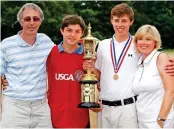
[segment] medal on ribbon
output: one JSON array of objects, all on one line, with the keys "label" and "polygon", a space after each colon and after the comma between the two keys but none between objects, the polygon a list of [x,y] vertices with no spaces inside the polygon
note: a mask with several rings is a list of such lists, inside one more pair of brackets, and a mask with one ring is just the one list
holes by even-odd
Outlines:
[{"label": "medal on ribbon", "polygon": [[119,68],[120,69],[123,62],[126,54],[129,48],[132,41],[132,37],[130,34],[129,37],[120,55],[118,60],[117,62],[116,55],[116,51],[115,51],[114,38],[113,40],[114,36],[113,37],[110,43],[110,49],[112,62],[115,74],[114,74],[113,78],[114,80],[118,80],[119,76],[118,75]]}]

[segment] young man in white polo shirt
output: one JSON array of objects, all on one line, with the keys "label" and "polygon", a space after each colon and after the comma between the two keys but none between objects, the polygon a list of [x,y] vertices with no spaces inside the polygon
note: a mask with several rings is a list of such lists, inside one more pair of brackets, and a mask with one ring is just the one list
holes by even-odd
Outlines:
[{"label": "young man in white polo shirt", "polygon": [[129,27],[133,24],[134,20],[134,13],[131,7],[126,4],[122,3],[123,4],[116,5],[111,11],[111,23],[115,32],[112,38],[101,41],[98,48],[97,53],[96,67],[100,72],[100,85],[101,89],[99,97],[102,103],[102,111],[98,113],[98,127],[101,128],[137,128],[137,119],[135,105],[136,97],[132,91],[129,85],[133,78],[133,76],[137,68],[137,63],[139,56],[135,51],[133,41],[133,36],[129,32]]},{"label": "young man in white polo shirt", "polygon": [[51,128],[52,126],[51,120],[50,109],[46,100],[46,60],[51,50],[54,45],[50,38],[46,35],[42,33],[37,33],[39,28],[41,24],[44,19],[43,11],[36,5],[32,3],[27,3],[20,9],[17,15],[17,19],[20,23],[23,31],[19,31],[17,35],[12,36],[3,40],[1,43],[0,54],[1,52],[0,61],[0,69],[1,69],[0,73],[1,77],[5,75],[8,82],[8,88],[3,91],[2,110],[2,118],[0,122],[0,127],[3,128]]},{"label": "young man in white polo shirt", "polygon": [[[137,121],[137,117],[136,112],[135,103],[137,96],[132,92],[130,84],[133,79],[135,72],[137,69],[138,60],[140,55],[136,53],[133,42],[133,36],[129,32],[129,27],[133,24],[134,20],[134,13],[132,9],[129,5],[123,3],[115,6],[111,11],[111,23],[115,32],[112,38],[101,41],[98,48],[97,53],[97,57],[95,67],[97,69],[93,69],[93,72],[97,75],[100,80],[100,84],[101,90],[99,95],[99,99],[101,100],[102,105],[100,109],[92,109],[93,111],[98,112],[98,128],[138,128]],[[92,67],[84,63],[84,67]]]}]

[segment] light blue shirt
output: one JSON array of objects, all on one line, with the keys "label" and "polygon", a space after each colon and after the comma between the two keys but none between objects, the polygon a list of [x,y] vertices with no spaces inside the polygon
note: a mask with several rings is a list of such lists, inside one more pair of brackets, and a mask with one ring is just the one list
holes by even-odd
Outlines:
[{"label": "light blue shirt", "polygon": [[7,89],[3,91],[3,94],[7,95],[7,96],[15,99],[26,100],[39,100],[44,98],[46,94],[46,86],[47,82],[46,73],[46,63],[47,57],[49,54],[54,44],[48,36],[42,33],[37,33],[36,40],[32,47],[24,41],[20,36],[21,30],[18,34],[5,39],[1,42],[0,53],[0,72],[1,76],[6,75],[7,80],[9,84],[7,87]]}]

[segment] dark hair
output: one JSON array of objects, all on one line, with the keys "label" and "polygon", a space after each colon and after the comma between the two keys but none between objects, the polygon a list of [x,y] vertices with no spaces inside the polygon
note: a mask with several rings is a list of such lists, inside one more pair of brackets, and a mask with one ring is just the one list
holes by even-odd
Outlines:
[{"label": "dark hair", "polygon": [[61,23],[61,28],[62,30],[66,27],[70,25],[74,25],[79,24],[82,29],[83,32],[86,26],[84,21],[80,16],[76,15],[68,15],[64,17]]}]

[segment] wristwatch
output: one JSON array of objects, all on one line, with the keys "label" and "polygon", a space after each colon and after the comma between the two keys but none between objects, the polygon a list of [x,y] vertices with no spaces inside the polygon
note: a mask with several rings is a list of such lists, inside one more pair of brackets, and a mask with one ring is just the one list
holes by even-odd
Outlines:
[{"label": "wristwatch", "polygon": [[157,118],[158,121],[165,121],[167,119],[164,119],[159,116]]}]

